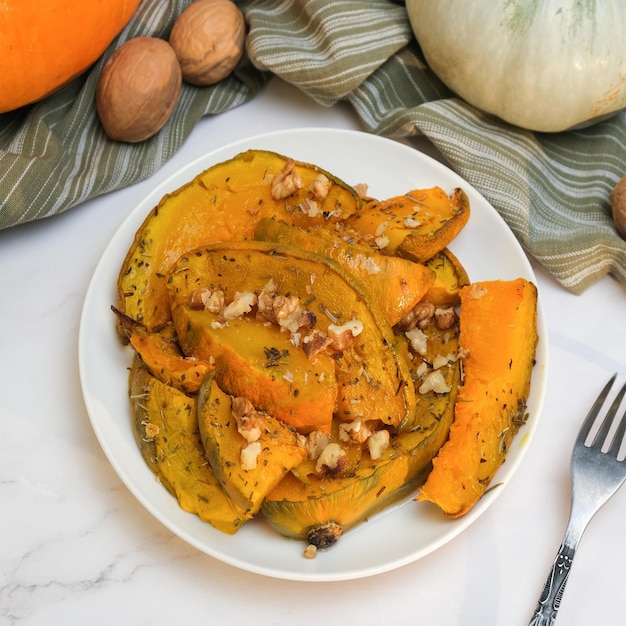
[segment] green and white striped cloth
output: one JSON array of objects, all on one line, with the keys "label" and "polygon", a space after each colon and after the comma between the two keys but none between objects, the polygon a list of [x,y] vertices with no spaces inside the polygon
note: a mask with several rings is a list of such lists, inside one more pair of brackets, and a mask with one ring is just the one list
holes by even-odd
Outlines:
[{"label": "green and white striped cloth", "polygon": [[101,131],[93,105],[96,80],[108,55],[126,39],[139,35],[167,36],[175,18],[191,0],[144,0],[132,21],[89,73],[39,104],[0,116],[0,229],[56,214],[95,196],[128,185],[149,176],[178,149],[201,115],[218,114],[253,98],[272,74],[292,83],[317,102],[329,106],[341,100],[349,102],[357,112],[366,131],[392,137],[424,134],[433,142],[454,169],[483,194],[501,214],[526,250],[569,290],[578,294],[608,272],[626,286],[626,243],[613,227],[608,198],[611,189],[626,171],[626,111],[587,129],[555,134],[537,134],[519,129],[483,114],[456,97],[427,69],[413,36],[404,7],[388,0],[251,0],[236,3],[244,10],[249,26],[247,55],[231,78],[207,89],[185,85],[174,115],[158,135],[138,146],[110,142]]}]

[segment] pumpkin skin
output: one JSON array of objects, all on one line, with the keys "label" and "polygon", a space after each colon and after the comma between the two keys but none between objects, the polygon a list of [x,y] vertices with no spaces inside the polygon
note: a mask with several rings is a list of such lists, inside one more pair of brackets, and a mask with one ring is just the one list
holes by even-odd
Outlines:
[{"label": "pumpkin skin", "polygon": [[10,111],[39,100],[60,88],[81,74],[98,59],[113,39],[127,23],[136,11],[140,0],[80,0],[4,0],[0,13],[0,113]]},{"label": "pumpkin skin", "polygon": [[448,87],[473,106],[519,127],[540,132],[554,132],[591,125],[626,107],[626,5],[620,0],[606,0],[596,3],[548,0],[493,0],[469,3],[464,0],[406,0],[406,6],[412,27],[427,62],[433,71]]}]

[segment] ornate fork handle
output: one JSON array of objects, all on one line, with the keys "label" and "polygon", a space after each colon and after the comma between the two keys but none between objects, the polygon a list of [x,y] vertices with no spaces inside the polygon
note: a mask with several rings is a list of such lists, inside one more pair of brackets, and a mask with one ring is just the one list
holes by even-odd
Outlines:
[{"label": "ornate fork handle", "polygon": [[555,558],[547,578],[545,586],[531,620],[528,626],[550,626],[554,624],[575,555],[577,542],[569,542],[566,537],[561,545]]}]

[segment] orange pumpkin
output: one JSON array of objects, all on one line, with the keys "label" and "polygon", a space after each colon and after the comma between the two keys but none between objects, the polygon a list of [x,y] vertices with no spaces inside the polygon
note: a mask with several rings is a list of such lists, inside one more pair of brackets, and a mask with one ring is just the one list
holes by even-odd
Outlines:
[{"label": "orange pumpkin", "polygon": [[63,86],[81,74],[95,62],[136,11],[140,0],[3,0],[0,11],[0,113],[10,111],[39,100]]}]

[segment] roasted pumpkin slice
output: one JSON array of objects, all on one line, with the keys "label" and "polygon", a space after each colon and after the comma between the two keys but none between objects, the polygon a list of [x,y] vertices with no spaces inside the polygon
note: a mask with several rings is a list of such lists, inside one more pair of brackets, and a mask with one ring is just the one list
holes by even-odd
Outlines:
[{"label": "roasted pumpkin slice", "polygon": [[449,196],[440,186],[427,189],[414,190],[404,195],[382,201],[371,200],[363,204],[361,208],[344,222],[345,226],[352,229],[362,237],[378,247],[385,254],[402,256],[420,263],[426,261],[445,248],[454,239],[467,223],[470,213],[469,199],[463,190],[457,187]]},{"label": "roasted pumpkin slice", "polygon": [[135,436],[144,460],[162,484],[178,501],[181,509],[194,514],[224,533],[233,534],[252,516],[252,512],[235,503],[228,497],[207,461],[199,434],[195,399],[174,388],[159,381],[148,372],[139,359],[135,357],[130,373],[129,388],[130,400]]},{"label": "roasted pumpkin slice", "polygon": [[249,401],[241,397],[236,399],[223,392],[215,381],[215,375],[211,372],[204,381],[198,396],[198,421],[201,438],[210,464],[227,494],[243,509],[257,513],[266,494],[277,486],[286,473],[305,459],[308,453],[298,441],[296,433],[282,422],[267,414],[257,412]]},{"label": "roasted pumpkin slice", "polygon": [[465,286],[470,285],[470,279],[465,269],[456,256],[447,248],[445,248],[430,259],[425,262],[425,266],[433,272],[435,278],[433,283],[427,291],[423,299],[437,306],[457,306],[460,301],[460,290]]},{"label": "roasted pumpkin slice", "polygon": [[528,398],[538,336],[536,327],[537,305],[537,290],[531,282],[521,278],[511,281],[491,281],[476,283],[461,289],[460,322],[460,339],[464,377],[455,410],[455,417],[449,439],[433,461],[433,470],[419,494],[418,500],[435,502],[449,517],[456,518],[467,513],[484,494],[497,470],[503,462],[514,437],[526,419],[526,403]]},{"label": "roasted pumpkin slice", "polygon": [[144,326],[112,307],[118,318],[120,326],[126,334],[131,345],[150,373],[163,383],[170,385],[186,393],[195,394],[199,389],[203,379],[213,366],[205,361],[185,357],[180,349],[173,326],[167,326],[159,331],[151,332],[147,331]]},{"label": "roasted pumpkin slice", "polygon": [[434,282],[434,274],[423,265],[398,257],[382,255],[369,246],[353,243],[341,236],[323,228],[316,227],[305,230],[271,218],[264,218],[258,222],[255,232],[256,239],[291,245],[334,259],[361,280],[375,301],[379,303],[390,324],[395,325],[419,301]]},{"label": "roasted pumpkin slice", "polygon": [[123,263],[118,278],[118,309],[130,317],[140,322],[149,330],[156,330],[170,320],[166,278],[177,259],[189,250],[214,242],[253,237],[255,225],[260,217],[275,216],[291,223],[303,225],[336,221],[350,215],[360,206],[361,200],[356,191],[333,175],[313,165],[297,162],[275,153],[261,150],[250,150],[206,170],[177,190],[165,196],[149,214],[139,229]]},{"label": "roasted pumpkin slice", "polygon": [[328,355],[321,355],[310,361],[302,350],[293,345],[289,333],[281,332],[280,327],[255,319],[233,319],[225,323],[219,321],[220,316],[205,310],[197,310],[187,304],[176,305],[173,313],[181,344],[186,354],[214,363],[218,382],[227,393],[236,396],[245,396],[256,406],[304,433],[315,430],[329,432],[337,399],[338,389],[333,359]]},{"label": "roasted pumpkin slice", "polygon": [[364,451],[357,469],[338,478],[321,478],[311,474],[305,482],[291,472],[265,499],[261,510],[272,527],[286,537],[303,540],[317,548],[327,548],[334,544],[343,533],[385,507],[406,497],[422,483],[431,468],[431,461],[447,438],[453,414],[453,409],[459,385],[460,373],[458,363],[450,363],[444,370],[450,388],[448,392],[429,397],[426,405],[428,409],[421,412],[419,425],[392,438],[389,447],[374,461],[368,451]]},{"label": "roasted pumpkin slice", "polygon": [[[327,359],[332,359],[338,390],[336,402],[328,408],[326,426],[313,416],[309,406],[305,411],[311,421],[308,430],[320,429],[328,432],[333,411],[347,421],[360,417],[398,427],[410,417],[415,397],[404,346],[397,340],[389,324],[360,281],[333,260],[292,247],[268,242],[244,241],[218,244],[194,251],[181,258],[172,271],[169,282],[173,318],[183,353],[207,360],[215,358],[218,384],[229,394],[247,396],[254,405],[301,430],[307,430],[307,423],[290,421],[289,414],[300,410],[308,393],[317,399],[329,376],[320,371]],[[194,309],[194,300],[201,291],[224,295],[226,307],[214,312],[206,308]],[[231,308],[238,309],[246,298],[256,301],[249,314],[229,319]],[[250,380],[247,367],[254,359],[256,375]],[[244,346],[251,347],[238,366],[235,359],[243,353]],[[273,323],[267,321],[267,311],[273,312]],[[261,302],[263,317],[258,319]]]}]

